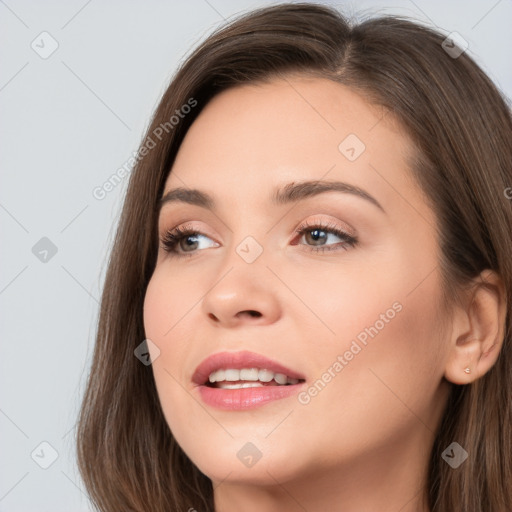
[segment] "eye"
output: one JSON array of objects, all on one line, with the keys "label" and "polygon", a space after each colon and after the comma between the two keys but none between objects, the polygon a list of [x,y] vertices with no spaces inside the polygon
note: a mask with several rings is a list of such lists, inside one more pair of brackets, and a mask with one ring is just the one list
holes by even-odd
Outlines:
[{"label": "eye", "polygon": [[208,238],[207,236],[185,225],[166,232],[161,241],[162,247],[168,253],[181,257],[192,256],[197,248],[198,240],[200,237]]},{"label": "eye", "polygon": [[[304,239],[313,244],[307,250],[311,252],[320,252],[336,250],[347,250],[347,248],[355,246],[358,242],[357,238],[347,233],[335,225],[318,222],[312,224],[304,224],[298,227],[295,231],[296,234],[301,235],[300,240]],[[182,227],[178,227],[166,232],[161,241],[162,247],[166,252],[175,256],[182,257],[193,256],[197,251],[199,242],[201,238],[210,239],[206,235],[186,225]],[[326,244],[330,234],[342,240],[337,244]],[[215,241],[214,246],[219,246]]]},{"label": "eye", "polygon": [[[348,247],[352,247],[356,245],[358,241],[356,237],[347,233],[334,224],[325,224],[321,222],[316,222],[312,224],[304,224],[298,227],[295,232],[305,239],[313,244],[313,247],[308,248],[307,250],[313,252],[320,252],[338,250],[347,250]],[[329,238],[329,234],[334,235],[342,241],[337,244],[333,244],[327,245],[326,242]]]}]

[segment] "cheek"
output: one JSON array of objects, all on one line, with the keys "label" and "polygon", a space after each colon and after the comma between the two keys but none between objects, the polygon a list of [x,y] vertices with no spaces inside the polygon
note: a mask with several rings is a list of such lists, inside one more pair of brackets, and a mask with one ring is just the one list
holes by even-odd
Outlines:
[{"label": "cheek", "polygon": [[333,313],[326,321],[333,325],[337,333],[336,339],[329,344],[323,343],[322,356],[310,355],[317,365],[314,384],[302,401],[309,402],[306,407],[322,413],[327,423],[335,423],[344,428],[348,438],[358,439],[361,435],[360,427],[365,424],[365,435],[370,443],[389,437],[396,437],[408,431],[421,420],[435,428],[432,412],[444,370],[442,363],[446,345],[439,331],[439,283],[434,275],[430,280],[423,283],[420,289],[410,294],[410,288],[393,286],[385,287],[382,280],[380,289],[371,291],[362,286],[363,293],[345,295],[337,313]]},{"label": "cheek", "polygon": [[172,311],[174,295],[157,267],[153,275],[148,284],[144,301],[143,312],[144,323],[146,334],[149,339],[152,336],[156,338],[160,337],[166,330],[166,318],[170,317],[169,312]]},{"label": "cheek", "polygon": [[163,269],[157,269],[148,285],[144,302],[143,318],[146,337],[150,339],[159,349],[159,355],[152,365],[157,387],[165,380],[166,390],[172,382],[174,377],[181,382],[185,382],[185,369],[189,370],[187,364],[187,358],[190,351],[190,339],[193,335],[190,318],[197,314],[198,309],[194,309],[197,299],[198,292],[192,292],[177,279],[169,279]]},{"label": "cheek", "polygon": [[[145,334],[159,349],[159,356],[151,363],[158,395],[167,424],[180,444],[188,445],[187,440],[190,436],[190,424],[204,425],[204,410],[190,398],[191,375],[197,361],[192,360],[193,352],[190,341],[194,336],[194,327],[200,310],[198,302],[202,292],[198,289],[191,290],[184,280],[179,278],[170,278],[164,268],[157,268],[148,285],[145,297],[143,314]],[[184,419],[184,411],[187,411]]]},{"label": "cheek", "polygon": [[316,337],[312,328],[305,332],[303,349],[312,368],[313,385],[303,398],[303,403],[308,402],[306,409],[316,410],[331,421],[344,424],[357,438],[359,425],[365,424],[375,435],[387,426],[389,435],[403,421],[418,421],[408,408],[427,418],[444,374],[443,360],[448,347],[439,328],[444,319],[440,305],[441,285],[437,271],[425,278],[432,266],[429,261],[417,269],[411,261],[402,265],[396,263],[402,260],[394,256],[393,264],[389,261],[377,266],[362,265],[358,272],[357,266],[346,266],[350,271],[331,273],[328,279],[312,281],[309,287],[299,283],[296,290],[308,299],[318,318],[311,315],[311,327],[316,323]]},{"label": "cheek", "polygon": [[176,272],[167,272],[164,265],[157,267],[148,285],[144,301],[143,317],[146,336],[156,342],[161,344],[165,352],[172,338],[174,344],[184,339],[184,336],[177,336],[176,332],[188,321],[189,316],[195,314],[194,307],[201,296],[201,292],[198,286],[193,287],[189,284],[196,281],[189,278],[188,282]]}]

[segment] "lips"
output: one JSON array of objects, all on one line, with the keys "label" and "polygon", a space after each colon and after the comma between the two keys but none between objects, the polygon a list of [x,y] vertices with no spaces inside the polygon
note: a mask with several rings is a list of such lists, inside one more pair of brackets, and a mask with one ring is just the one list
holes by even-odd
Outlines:
[{"label": "lips", "polygon": [[238,352],[225,352],[214,354],[203,361],[194,372],[192,378],[201,399],[206,404],[219,409],[238,411],[261,406],[269,402],[289,397],[297,393],[300,387],[304,385],[305,380],[303,375],[296,371],[256,353],[245,351]]},{"label": "lips", "polygon": [[[284,377],[288,380],[297,381],[304,381],[304,376],[298,372],[259,354],[247,351],[240,351],[238,352],[222,352],[211,355],[200,364],[195,371],[192,377],[192,381],[198,385],[207,385],[212,382],[211,376],[214,382],[230,381],[231,382],[242,380],[268,382],[273,379],[279,384],[285,384]],[[257,370],[258,377],[255,379],[254,370]],[[238,373],[230,370],[238,370]]]}]

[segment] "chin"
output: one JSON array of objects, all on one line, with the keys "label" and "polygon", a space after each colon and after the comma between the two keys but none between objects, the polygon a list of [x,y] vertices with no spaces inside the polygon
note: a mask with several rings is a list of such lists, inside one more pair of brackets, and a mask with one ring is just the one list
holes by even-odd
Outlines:
[{"label": "chin", "polygon": [[[207,456],[204,452],[195,456],[187,454],[202,473],[214,482],[249,483],[256,485],[276,485],[276,481],[282,483],[299,477],[307,465],[294,458],[298,453],[292,446],[287,454],[281,451],[277,453],[272,449],[261,449],[259,455],[254,445],[233,441],[233,450],[227,442],[221,450],[209,450]],[[264,455],[267,450],[268,456]],[[293,460],[293,465],[289,464]]]}]

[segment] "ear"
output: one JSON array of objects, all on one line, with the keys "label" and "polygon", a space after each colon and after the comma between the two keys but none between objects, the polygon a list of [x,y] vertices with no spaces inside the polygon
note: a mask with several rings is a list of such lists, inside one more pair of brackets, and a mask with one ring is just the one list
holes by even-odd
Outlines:
[{"label": "ear", "polygon": [[449,351],[444,375],[447,380],[455,384],[468,384],[483,376],[493,366],[497,359],[503,343],[505,330],[507,306],[505,288],[501,279],[494,271],[484,270],[476,280],[465,300],[464,306],[457,306],[454,311],[452,333],[449,341],[452,345]]}]

